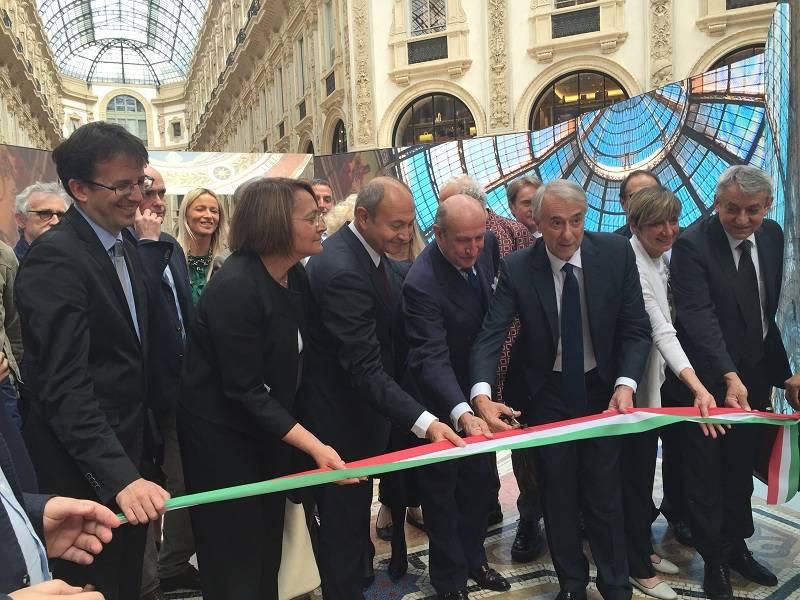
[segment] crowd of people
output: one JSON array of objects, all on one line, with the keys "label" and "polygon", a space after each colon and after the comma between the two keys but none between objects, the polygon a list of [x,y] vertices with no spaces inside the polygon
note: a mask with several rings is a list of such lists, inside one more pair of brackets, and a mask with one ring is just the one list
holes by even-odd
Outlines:
[{"label": "crowd of people", "polygon": [[[585,191],[572,181],[523,177],[507,185],[510,220],[489,209],[484,188],[466,173],[441,186],[431,243],[424,245],[411,190],[399,179],[377,176],[349,198],[336,202],[329,182],[257,177],[236,189],[231,216],[212,189],[193,189],[180,203],[176,238],[165,231],[167,186],[138,139],[119,126],[95,121],[76,130],[52,152],[60,184],[34,184],[18,194],[16,207],[20,238],[15,248],[0,248],[2,301],[0,379],[0,597],[33,600],[71,594],[78,600],[156,599],[175,589],[201,590],[207,600],[283,598],[278,585],[287,499],[305,507],[325,600],[355,600],[372,583],[375,548],[370,539],[371,480],[356,477],[291,494],[273,493],[164,513],[169,497],[270,479],[315,467],[339,470],[352,461],[436,440],[464,446],[464,438],[632,407],[693,406],[700,417],[716,406],[768,410],[772,387],[785,388],[787,401],[797,410],[800,374],[793,375],[775,318],[781,291],[784,240],[780,226],[766,217],[774,196],[769,175],[751,166],[731,166],[718,179],[711,213],[681,232],[681,202],[648,171],[633,171],[621,183],[620,198],[628,223],[614,234],[585,231]],[[704,562],[703,590],[711,600],[732,600],[731,569],[758,585],[775,586],[778,578],[745,545],[754,532],[751,507],[760,428],[684,423],[651,432],[554,444],[512,453],[520,517],[510,555],[515,562],[531,562],[548,548],[559,582],[558,600],[584,600],[590,574],[582,539],[588,539],[603,599],[631,599],[633,589],[666,600],[678,597],[666,578],[679,568],[653,548],[650,524],[661,510],[679,542],[696,547]],[[510,581],[489,565],[483,543],[488,524],[502,520],[498,499],[500,484],[495,456],[483,454],[381,476],[378,536],[391,541],[390,578],[398,582],[408,570],[404,521],[413,522],[428,534],[430,580],[440,600],[468,599],[468,579],[487,590],[509,591]],[[663,448],[664,502],[656,509],[652,495],[659,437]]]}]

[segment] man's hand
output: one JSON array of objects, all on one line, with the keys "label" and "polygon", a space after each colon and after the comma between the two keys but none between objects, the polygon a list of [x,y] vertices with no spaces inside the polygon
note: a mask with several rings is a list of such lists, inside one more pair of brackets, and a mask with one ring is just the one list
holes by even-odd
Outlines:
[{"label": "man's hand", "polygon": [[800,411],[800,371],[785,381],[785,398],[792,408],[796,411]]},{"label": "man's hand", "polygon": [[[333,447],[320,443],[318,448],[315,449],[311,454],[319,468],[328,468],[332,470],[344,469],[346,465],[345,461],[341,458]],[[341,480],[334,482],[340,485],[355,484],[366,480],[366,477],[360,478],[355,477]]]},{"label": "man's hand", "polygon": [[751,409],[748,403],[748,391],[740,379],[737,373],[733,372],[729,372],[723,376],[726,386],[725,403],[726,407],[750,411]]},{"label": "man's hand", "polygon": [[48,557],[58,558],[85,565],[93,563],[93,555],[100,553],[104,545],[112,540],[112,529],[120,526],[120,521],[111,510],[93,501],[62,497],[54,497],[47,502],[44,508],[43,521],[44,539]]},{"label": "man's hand", "polygon": [[84,593],[83,588],[72,586],[61,580],[53,580],[44,582],[10,593],[9,596],[14,600],[51,600],[65,596],[70,596],[77,600],[103,600],[104,596],[99,592],[93,591]]},{"label": "man's hand", "polygon": [[160,236],[161,228],[163,219],[147,208],[142,212],[136,209],[134,221],[134,227],[138,237],[141,240],[147,240],[158,241]]},{"label": "man's hand", "polygon": [[[704,386],[694,392],[695,397],[694,402],[694,407],[699,409],[701,416],[705,417],[709,417],[709,409],[716,408],[716,402],[712,394],[710,394]],[[707,438],[709,436],[716,440],[717,434],[724,435],[731,426],[720,424],[698,423],[699,426]]]},{"label": "man's hand", "polygon": [[499,418],[502,416],[515,419],[521,415],[521,411],[516,411],[505,404],[492,401],[490,397],[483,394],[478,394],[473,401],[473,405],[477,411],[478,415],[486,422],[491,431],[497,432],[511,430],[519,427],[519,425],[513,425]]},{"label": "man's hand", "polygon": [[4,381],[9,375],[10,371],[8,360],[4,353],[0,351],[0,382]]},{"label": "man's hand", "polygon": [[465,412],[460,416],[458,421],[461,428],[465,433],[468,436],[482,435],[488,438],[492,438],[493,434],[485,421],[469,412]]},{"label": "man's hand", "polygon": [[170,498],[170,494],[160,486],[141,478],[134,481],[116,495],[116,501],[122,511],[129,522],[134,525],[156,520],[165,512],[165,501]]},{"label": "man's hand", "polygon": [[614,411],[614,412],[627,413],[633,408],[633,389],[627,385],[621,384],[616,387],[609,403],[607,411],[609,412]]},{"label": "man's hand", "polygon": [[449,441],[457,447],[464,447],[467,445],[460,436],[448,426],[440,421],[436,420],[430,424],[426,432],[427,439],[432,442],[437,442],[445,439]]}]

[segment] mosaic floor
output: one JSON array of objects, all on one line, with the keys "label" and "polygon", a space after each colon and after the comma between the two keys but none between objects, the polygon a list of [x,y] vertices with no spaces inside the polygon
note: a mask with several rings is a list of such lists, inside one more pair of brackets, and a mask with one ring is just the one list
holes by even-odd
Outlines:
[{"label": "mosaic floor", "polygon": [[[753,503],[756,531],[749,544],[757,559],[770,566],[780,580],[777,588],[765,588],[749,583],[733,572],[732,579],[736,599],[784,600],[800,599],[800,499],[796,498],[788,506],[768,507],[763,500],[766,490],[758,483]],[[505,521],[490,529],[486,541],[486,550],[490,564],[508,578],[512,586],[510,591],[503,593],[480,590],[471,580],[468,588],[471,598],[492,597],[497,600],[549,600],[555,597],[559,587],[548,554],[532,563],[522,565],[511,562],[510,551],[516,530],[517,516],[516,505],[517,490],[508,452],[497,455],[501,478],[501,502]],[[410,525],[406,526],[409,560],[409,573],[397,584],[391,583],[386,573],[390,549],[388,543],[375,538],[374,523],[378,507],[377,502],[373,507],[373,525],[371,529],[376,549],[375,565],[376,580],[365,594],[366,600],[428,600],[436,597],[427,575],[427,536]],[[664,520],[662,516],[654,523],[653,530],[656,551],[681,567],[681,574],[666,579],[682,598],[705,598],[701,585],[704,565],[694,551],[681,545],[673,539]],[[602,600],[593,583],[589,587],[589,600]],[[167,595],[170,600],[193,598],[189,595],[178,592]],[[657,472],[656,491],[657,503],[661,487],[660,468]],[[311,595],[312,600],[322,600],[318,590]],[[648,598],[635,590],[634,598]],[[590,558],[588,545],[585,550]]]}]

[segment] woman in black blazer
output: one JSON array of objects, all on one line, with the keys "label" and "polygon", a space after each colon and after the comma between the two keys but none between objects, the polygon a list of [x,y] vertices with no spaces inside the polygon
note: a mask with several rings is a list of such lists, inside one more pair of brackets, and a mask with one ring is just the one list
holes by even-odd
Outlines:
[{"label": "woman in black blazer", "polygon": [[[345,465],[335,450],[325,445],[299,424],[292,415],[296,393],[302,381],[310,296],[305,272],[299,259],[322,251],[321,236],[325,226],[310,185],[284,178],[261,178],[245,183],[237,190],[229,240],[233,253],[207,286],[198,304],[187,342],[179,414],[179,432],[187,489],[190,493],[274,478],[291,473],[293,447],[307,454],[321,467],[341,468]],[[285,495],[276,493],[192,508],[191,517],[205,600],[278,599],[277,578],[281,557]]]}]

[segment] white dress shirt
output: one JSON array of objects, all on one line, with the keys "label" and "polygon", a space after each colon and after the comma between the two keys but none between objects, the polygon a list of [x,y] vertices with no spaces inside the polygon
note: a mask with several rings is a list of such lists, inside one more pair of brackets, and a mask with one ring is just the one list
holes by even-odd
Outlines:
[{"label": "white dress shirt", "polygon": [[[758,282],[759,302],[762,324],[762,335],[765,339],[768,330],[768,326],[764,309],[765,289],[765,283],[760,268],[757,245],[755,235],[752,234],[746,238],[752,243],[750,253],[757,277]],[[742,252],[738,247],[743,240],[738,240],[729,235],[726,230],[725,233],[729,243],[736,268],[738,268]]]},{"label": "white dress shirt", "polygon": [[[429,427],[437,418],[433,414],[426,410],[420,414],[411,429],[412,433],[423,440]],[[363,246],[369,255],[376,268],[378,267],[383,257],[373,249],[356,228],[354,222],[349,222],[348,227],[353,233]]]},{"label": "white dress shirt", "polygon": [[[565,277],[562,267],[568,262],[574,266],[573,272],[576,278],[580,293],[584,364],[584,373],[589,372],[597,366],[591,338],[583,274],[580,247],[567,262],[550,253],[549,249],[545,247],[550,264],[554,282],[557,310],[560,324],[561,306],[561,299]],[[491,386],[486,382],[479,382],[473,385],[470,394],[471,401],[480,393],[491,397]],[[560,372],[562,368],[562,348],[560,334],[559,337],[553,369]],[[619,377],[615,382],[614,386],[626,385],[632,388],[635,393],[638,384],[632,379],[625,377]]]},{"label": "white dress shirt", "polygon": [[666,254],[654,259],[649,255],[635,235],[629,240],[636,257],[645,308],[648,314],[652,330],[653,345],[650,352],[643,375],[638,387],[636,398],[636,407],[661,407],[660,389],[665,379],[665,366],[669,366],[672,371],[677,375],[686,368],[693,368],[679,342],[672,321],[668,297],[668,284],[669,272]]}]

